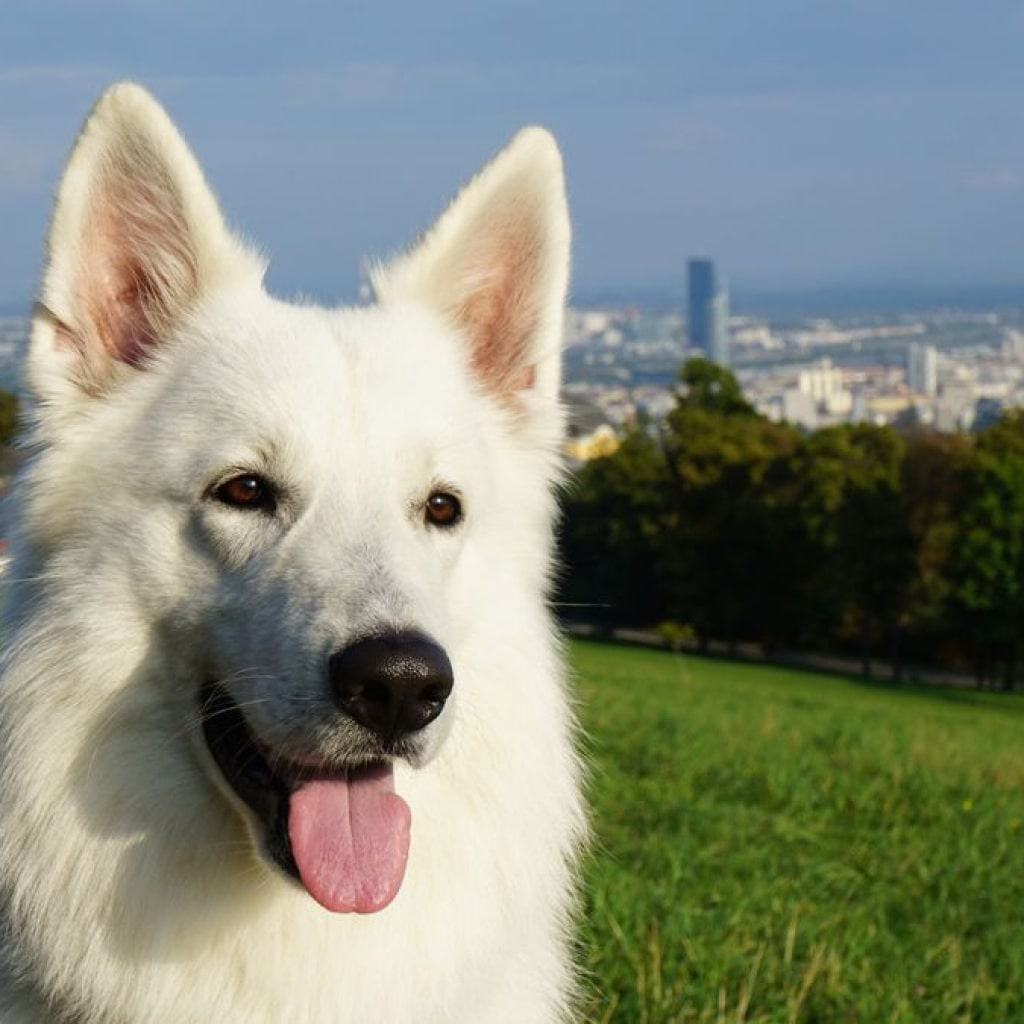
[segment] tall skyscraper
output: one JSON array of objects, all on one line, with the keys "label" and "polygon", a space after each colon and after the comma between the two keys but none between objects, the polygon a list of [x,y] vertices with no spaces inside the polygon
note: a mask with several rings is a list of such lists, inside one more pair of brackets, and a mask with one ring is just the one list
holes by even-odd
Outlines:
[{"label": "tall skyscraper", "polygon": [[723,366],[728,366],[730,357],[728,323],[729,309],[727,288],[717,278],[714,262],[706,258],[696,258],[688,260],[688,332],[690,345],[701,350],[707,358]]},{"label": "tall skyscraper", "polygon": [[908,346],[907,353],[907,381],[909,389],[914,393],[925,396],[935,396],[937,392],[937,353],[934,346],[917,343]]}]

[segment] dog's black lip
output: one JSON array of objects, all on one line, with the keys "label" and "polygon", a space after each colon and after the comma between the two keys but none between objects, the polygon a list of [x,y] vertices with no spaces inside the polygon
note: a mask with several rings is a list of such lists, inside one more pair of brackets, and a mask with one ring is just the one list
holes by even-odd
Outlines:
[{"label": "dog's black lip", "polygon": [[344,777],[357,772],[373,770],[397,757],[408,756],[407,744],[401,742],[365,763],[333,768],[327,765],[299,765],[275,754],[268,762],[265,746],[258,741],[249,726],[241,709],[225,688],[213,680],[202,686],[199,697],[204,738],[211,755],[224,779],[237,796],[258,818],[263,828],[266,854],[288,875],[299,881],[299,872],[292,852],[288,828],[290,794],[305,782],[315,778]]},{"label": "dog's black lip", "polygon": [[299,881],[299,872],[292,853],[288,829],[289,798],[296,782],[278,774],[271,768],[250,729],[241,710],[224,688],[208,681],[200,693],[203,735],[210,753],[225,780],[239,798],[259,818],[264,830],[264,843],[268,857],[289,876]]}]

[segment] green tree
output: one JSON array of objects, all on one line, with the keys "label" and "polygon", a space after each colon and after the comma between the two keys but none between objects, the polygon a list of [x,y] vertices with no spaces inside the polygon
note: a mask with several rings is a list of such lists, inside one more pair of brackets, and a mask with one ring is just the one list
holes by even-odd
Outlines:
[{"label": "green tree", "polygon": [[660,446],[640,428],[628,434],[615,454],[583,464],[565,493],[561,539],[562,553],[567,566],[558,595],[565,615],[614,624],[646,625],[662,619],[667,602],[662,558],[666,512],[666,465]]},{"label": "green tree", "polygon": [[690,360],[681,370],[676,405],[667,418],[663,439],[671,485],[665,565],[668,573],[671,617],[694,624],[703,643],[713,638],[729,641],[756,640],[772,647],[787,638],[793,581],[789,568],[792,523],[786,513],[789,461],[800,437],[790,426],[770,422],[747,403],[733,374],[703,359]]},{"label": "green tree", "polygon": [[953,595],[951,572],[958,541],[958,519],[968,491],[968,475],[974,460],[974,440],[967,434],[947,434],[932,430],[914,429],[904,434],[906,449],[902,472],[902,489],[907,510],[916,566],[909,590],[906,614],[907,653],[916,661],[961,664],[967,649],[951,618],[950,605]]},{"label": "green tree", "polygon": [[590,620],[603,616],[610,623],[650,625],[667,620],[694,626],[700,640],[759,641],[766,649],[782,645],[861,651],[865,671],[881,655],[899,664],[906,652],[918,660],[948,664],[973,663],[980,678],[1015,687],[1024,658],[1024,411],[1008,414],[976,438],[913,429],[905,433],[865,424],[835,426],[807,434],[763,418],[745,400],[733,374],[704,360],[692,360],[680,370],[674,408],[656,436],[646,429],[628,434],[618,453],[583,466],[567,496],[563,538],[567,567],[559,597]]},{"label": "green tree", "polygon": [[966,471],[962,503],[958,513],[952,547],[954,553],[949,569],[950,592],[949,613],[952,625],[968,649],[980,678],[999,681],[1007,690],[1015,687],[1020,670],[1024,627],[1024,410],[1009,413],[978,437],[973,458]]},{"label": "green tree", "polygon": [[684,363],[678,374],[678,385],[676,391],[677,405],[682,408],[699,409],[727,416],[737,415],[756,416],[755,410],[746,400],[734,373],[704,358],[692,358]]},{"label": "green tree", "polygon": [[799,462],[799,512],[808,542],[808,556],[813,560],[812,592],[805,594],[805,605],[812,617],[812,633],[843,643],[858,644],[865,672],[870,672],[872,658],[880,646],[899,663],[900,637],[916,567],[909,515],[902,493],[902,469],[906,448],[900,436],[890,428],[859,424],[824,428],[809,436],[801,451]]}]

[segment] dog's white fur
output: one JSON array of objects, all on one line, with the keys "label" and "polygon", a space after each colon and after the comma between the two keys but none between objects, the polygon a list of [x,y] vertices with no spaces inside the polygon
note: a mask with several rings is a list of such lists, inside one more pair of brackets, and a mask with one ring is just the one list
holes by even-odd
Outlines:
[{"label": "dog's white fur", "polygon": [[[549,133],[526,128],[474,179],[417,247],[376,274],[377,306],[337,311],[280,302],[262,290],[263,262],[230,233],[194,159],[161,107],[140,87],[123,83],[105,93],[83,128],[60,186],[28,363],[33,402],[30,463],[22,481],[0,692],[0,876],[5,920],[3,1022],[73,1021],[77,1024],[547,1023],[571,1017],[573,866],[584,826],[559,648],[545,605],[562,419],[557,392],[570,237],[560,157]],[[430,733],[429,762],[396,766],[396,788],[412,809],[412,843],[405,883],[392,906],[373,916],[331,915],[261,858],[248,821],[219,785],[198,736],[197,687],[211,666],[222,672],[256,733],[280,747],[317,736],[323,652],[381,625],[423,628],[443,644],[455,668],[455,693]],[[229,468],[255,465],[284,482],[289,500],[276,518],[240,513],[209,500],[209,486]],[[415,510],[438,481],[462,494],[466,521],[454,532],[430,531]]]}]

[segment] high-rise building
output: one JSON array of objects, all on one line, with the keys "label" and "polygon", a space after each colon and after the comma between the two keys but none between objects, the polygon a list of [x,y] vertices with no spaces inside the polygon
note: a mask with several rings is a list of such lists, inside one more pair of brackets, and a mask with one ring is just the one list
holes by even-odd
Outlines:
[{"label": "high-rise building", "polygon": [[907,348],[907,385],[912,392],[924,396],[935,396],[937,392],[937,353],[934,346],[914,343]]},{"label": "high-rise building", "polygon": [[696,258],[688,260],[688,332],[690,345],[702,351],[706,357],[723,366],[729,366],[729,336],[728,323],[729,309],[727,288],[717,278],[714,262],[706,258]]}]

